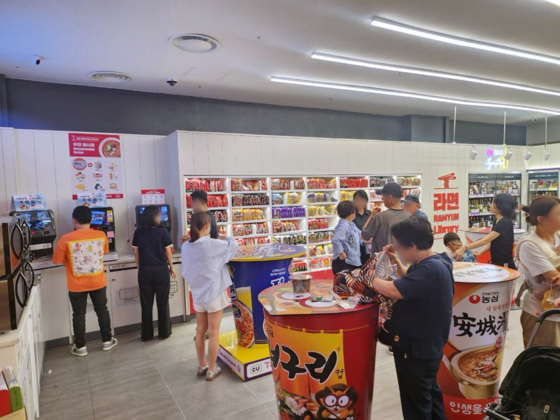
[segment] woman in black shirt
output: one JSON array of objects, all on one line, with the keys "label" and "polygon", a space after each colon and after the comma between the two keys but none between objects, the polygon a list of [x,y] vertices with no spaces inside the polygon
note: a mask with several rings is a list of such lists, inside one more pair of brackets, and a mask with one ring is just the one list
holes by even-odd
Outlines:
[{"label": "woman in black shirt", "polygon": [[150,341],[154,336],[152,311],[155,295],[158,312],[158,336],[162,339],[168,338],[171,334],[171,325],[169,307],[170,277],[176,277],[173,267],[172,255],[173,251],[173,244],[167,229],[160,226],[161,218],[161,210],[155,206],[147,206],[141,216],[138,226],[134,234],[132,245],[138,270],[138,280],[141,304],[142,320],[141,337],[143,341]]},{"label": "woman in black shirt", "polygon": [[517,216],[515,209],[517,204],[514,198],[508,194],[499,194],[494,197],[490,210],[497,218],[490,233],[483,238],[470,244],[464,245],[456,251],[456,260],[461,261],[464,251],[484,246],[483,253],[489,245],[491,256],[491,263],[497,265],[511,268],[515,268],[515,264],[512,256],[514,243],[514,226],[513,222]]}]

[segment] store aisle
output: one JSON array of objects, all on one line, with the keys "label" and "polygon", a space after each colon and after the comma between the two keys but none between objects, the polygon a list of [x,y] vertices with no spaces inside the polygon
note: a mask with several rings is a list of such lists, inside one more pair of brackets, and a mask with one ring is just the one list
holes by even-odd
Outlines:
[{"label": "store aisle", "polygon": [[[47,350],[41,397],[41,420],[88,420],[92,419],[177,420],[277,420],[275,397],[270,375],[243,384],[227,367],[220,378],[213,382],[207,382],[195,376],[196,357],[193,339],[195,324],[174,326],[173,335],[167,340],[142,343],[138,333],[118,337],[121,343],[110,353],[102,353],[100,341],[88,343],[89,355],[85,358],[77,358],[69,355],[69,347]],[[402,419],[394,364],[385,347],[380,346],[377,358],[373,419],[394,420]],[[520,311],[513,311],[511,316],[504,367],[504,373],[508,371],[515,358],[522,350],[521,328],[519,322]],[[232,317],[229,313],[223,318],[222,331],[233,330]]]}]

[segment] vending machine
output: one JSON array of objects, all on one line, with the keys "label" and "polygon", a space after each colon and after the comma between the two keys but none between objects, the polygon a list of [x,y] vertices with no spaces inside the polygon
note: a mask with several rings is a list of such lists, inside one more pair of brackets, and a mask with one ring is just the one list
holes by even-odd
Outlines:
[{"label": "vending machine", "polygon": [[[166,228],[170,233],[172,226],[170,214],[170,206],[166,204],[160,205],[155,205],[160,208],[161,214],[161,226]],[[135,210],[136,218],[136,226],[138,226],[140,216],[144,211],[147,206],[142,205],[140,206],[136,206]]]},{"label": "vending machine", "polygon": [[18,218],[23,218],[29,227],[30,243],[29,249],[33,260],[42,259],[51,259],[54,251],[53,245],[57,235],[54,215],[51,210],[20,210],[18,211],[12,211],[9,215]]},{"label": "vending machine", "polygon": [[98,207],[91,209],[92,215],[91,228],[97,230],[102,231],[106,234],[109,244],[109,253],[115,253],[116,251],[115,230],[116,232],[115,223],[114,211],[112,207]]},{"label": "vending machine", "polygon": [[555,197],[558,197],[558,190],[559,170],[550,170],[543,171],[528,171],[528,204],[535,198],[542,195],[547,195]]}]

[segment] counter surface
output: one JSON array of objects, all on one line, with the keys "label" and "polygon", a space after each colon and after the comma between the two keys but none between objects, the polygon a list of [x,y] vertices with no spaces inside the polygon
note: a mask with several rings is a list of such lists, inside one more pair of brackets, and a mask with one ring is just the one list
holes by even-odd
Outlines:
[{"label": "counter surface", "polygon": [[259,300],[263,306],[270,315],[307,315],[326,314],[355,312],[369,309],[372,305],[359,305],[355,308],[345,309],[333,301],[329,302],[312,302],[310,299],[312,295],[325,296],[329,296],[333,284],[332,280],[311,280],[311,286],[310,293],[300,294],[301,298],[296,300],[291,283],[286,283],[270,287],[262,291],[259,295]]},{"label": "counter surface", "polygon": [[[489,227],[485,227],[487,228],[473,228],[461,229],[461,231],[472,233],[476,233],[487,234],[491,232],[493,228]],[[514,229],[514,235],[521,235],[523,234],[527,231],[523,229]]]},{"label": "counter surface", "polygon": [[267,261],[279,260],[298,257],[304,255],[306,251],[303,246],[279,244],[264,244],[266,245],[246,246],[240,246],[232,261],[237,262],[244,262]]},{"label": "counter surface", "polygon": [[520,273],[515,270],[508,268],[487,264],[460,262],[454,262],[454,269],[453,271],[455,282],[460,283],[495,283],[515,280],[520,277]]}]

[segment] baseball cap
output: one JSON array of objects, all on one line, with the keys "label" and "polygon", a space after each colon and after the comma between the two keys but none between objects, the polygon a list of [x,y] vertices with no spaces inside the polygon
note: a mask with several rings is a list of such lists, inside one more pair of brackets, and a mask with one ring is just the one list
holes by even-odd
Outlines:
[{"label": "baseball cap", "polygon": [[389,182],[383,186],[381,193],[381,195],[389,195],[397,198],[401,198],[402,196],[402,188],[395,182]]},{"label": "baseball cap", "polygon": [[408,195],[404,198],[404,202],[407,203],[415,203],[419,204],[420,202],[419,197],[415,195]]}]

